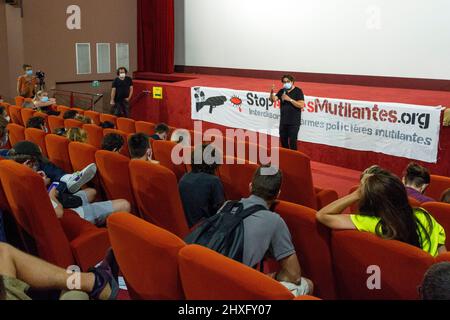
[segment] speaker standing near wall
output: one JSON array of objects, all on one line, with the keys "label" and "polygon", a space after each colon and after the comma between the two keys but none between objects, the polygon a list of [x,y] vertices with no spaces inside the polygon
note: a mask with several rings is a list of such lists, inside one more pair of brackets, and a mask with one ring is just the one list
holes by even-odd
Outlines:
[{"label": "speaker standing near wall", "polygon": [[273,85],[270,95],[270,100],[274,102],[281,100],[280,136],[281,144],[283,148],[288,148],[293,150],[297,150],[297,145],[298,137],[301,121],[301,113],[305,106],[303,90],[295,86],[295,78],[291,75],[284,75],[282,78],[283,88],[276,94],[274,93],[275,85]]},{"label": "speaker standing near wall", "polygon": [[131,78],[127,76],[128,70],[124,67],[122,67],[117,70],[117,77],[112,84],[111,101],[112,108],[111,113],[114,115],[121,117],[129,117],[130,100],[133,94],[133,82]]}]

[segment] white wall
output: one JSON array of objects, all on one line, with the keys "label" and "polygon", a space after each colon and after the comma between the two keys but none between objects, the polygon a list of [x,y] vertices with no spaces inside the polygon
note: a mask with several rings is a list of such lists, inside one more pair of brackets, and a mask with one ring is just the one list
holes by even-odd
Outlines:
[{"label": "white wall", "polygon": [[179,65],[305,72],[440,79],[450,80],[450,0],[260,0],[175,0],[175,64]]}]

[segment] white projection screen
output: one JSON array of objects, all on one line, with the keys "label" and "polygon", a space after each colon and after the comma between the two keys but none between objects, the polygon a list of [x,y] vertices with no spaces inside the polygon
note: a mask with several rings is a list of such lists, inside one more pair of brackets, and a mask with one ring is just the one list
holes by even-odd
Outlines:
[{"label": "white projection screen", "polygon": [[264,70],[379,76],[450,80],[450,0],[175,0],[175,65]]}]

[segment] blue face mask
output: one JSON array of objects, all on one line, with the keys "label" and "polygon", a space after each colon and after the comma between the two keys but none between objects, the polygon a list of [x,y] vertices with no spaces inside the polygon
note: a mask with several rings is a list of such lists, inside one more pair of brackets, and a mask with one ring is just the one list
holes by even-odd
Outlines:
[{"label": "blue face mask", "polygon": [[289,90],[291,90],[293,85],[291,82],[288,82],[284,84],[284,89]]},{"label": "blue face mask", "polygon": [[28,76],[32,76],[33,74],[33,70],[27,70],[26,73]]},{"label": "blue face mask", "polygon": [[45,97],[41,97],[41,102],[45,103],[48,102],[49,102],[49,97],[47,96],[43,96]]}]

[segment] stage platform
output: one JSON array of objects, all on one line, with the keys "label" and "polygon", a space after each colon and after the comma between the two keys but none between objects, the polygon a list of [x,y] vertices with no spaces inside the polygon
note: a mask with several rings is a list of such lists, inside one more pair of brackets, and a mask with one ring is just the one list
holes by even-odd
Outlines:
[{"label": "stage platform", "polygon": [[[193,129],[193,122],[191,118],[191,87],[202,86],[269,92],[274,83],[278,88],[280,84],[279,79],[262,79],[178,73],[170,75],[164,75],[148,73],[139,73],[134,81],[135,96],[141,96],[133,103],[131,115],[133,119],[155,122],[164,122],[172,126],[180,128]],[[301,78],[297,85],[301,87],[306,95],[333,98],[369,101],[391,102],[435,106],[441,105],[450,108],[450,92],[444,91],[419,90],[375,87],[341,85],[301,82]],[[316,174],[320,171],[317,179],[324,181],[319,176],[329,170],[331,175],[336,174],[340,167],[352,170],[348,172],[342,171],[341,178],[349,174],[351,179],[344,184],[356,184],[358,173],[374,163],[387,168],[399,175],[411,160],[372,152],[357,151],[318,144],[305,143],[301,142],[298,149],[307,154],[315,162]],[[450,176],[450,127],[441,127],[438,164],[421,163],[429,168],[433,174]],[[163,87],[163,100],[153,99],[153,95],[140,93],[147,90],[151,91],[154,86]],[[223,130],[227,128],[214,124],[204,123],[203,129],[216,128]],[[321,187],[326,187],[323,183],[319,183]],[[319,164],[332,165],[323,167]]]}]

